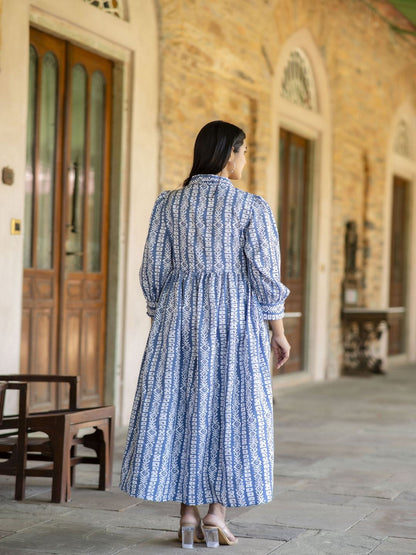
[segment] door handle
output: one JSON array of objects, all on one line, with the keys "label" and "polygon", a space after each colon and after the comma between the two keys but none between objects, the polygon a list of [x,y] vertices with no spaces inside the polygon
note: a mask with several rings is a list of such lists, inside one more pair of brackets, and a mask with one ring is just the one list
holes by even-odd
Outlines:
[{"label": "door handle", "polygon": [[[78,159],[73,163],[74,177],[74,185],[72,201],[72,214],[71,223],[67,225],[73,233],[78,233],[77,226],[77,203],[78,199],[79,181],[79,166]],[[74,253],[65,253],[68,254],[76,254]]]},{"label": "door handle", "polygon": [[68,255],[72,255],[83,256],[84,254],[83,252],[77,251],[66,251],[65,254]]}]

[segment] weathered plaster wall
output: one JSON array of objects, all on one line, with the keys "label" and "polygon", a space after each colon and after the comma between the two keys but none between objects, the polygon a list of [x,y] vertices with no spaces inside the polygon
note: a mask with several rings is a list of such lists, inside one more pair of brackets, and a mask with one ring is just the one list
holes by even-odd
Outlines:
[{"label": "weathered plaster wall", "polygon": [[4,0],[1,21],[2,38],[0,54],[0,167],[9,166],[15,170],[15,183],[11,188],[0,183],[0,342],[0,356],[4,372],[20,372],[20,328],[22,305],[23,235],[10,235],[10,218],[24,219],[24,175],[25,169],[29,31],[30,25],[96,52],[114,61],[115,67],[114,113],[115,117],[112,168],[112,222],[117,222],[117,230],[113,225],[110,241],[110,289],[109,304],[110,332],[106,384],[106,402],[115,402],[119,422],[127,424],[149,326],[149,319],[145,314],[145,305],[138,282],[138,273],[151,210],[158,191],[159,132],[158,128],[159,84],[159,60],[156,6],[153,0],[131,2],[128,21],[123,21],[81,0],[70,2],[63,0]]}]

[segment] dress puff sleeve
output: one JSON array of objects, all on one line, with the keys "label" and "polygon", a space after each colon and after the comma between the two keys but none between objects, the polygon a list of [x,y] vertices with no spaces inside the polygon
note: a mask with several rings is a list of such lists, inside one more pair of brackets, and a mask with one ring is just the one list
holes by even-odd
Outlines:
[{"label": "dress puff sleeve", "polygon": [[147,239],[145,244],[142,264],[140,270],[140,282],[147,305],[147,313],[149,317],[154,317],[161,292],[172,267],[172,257],[171,242],[165,219],[166,202],[169,194],[169,191],[164,191],[157,198],[152,212]]},{"label": "dress puff sleeve", "polygon": [[270,206],[262,197],[255,195],[252,207],[251,215],[248,225],[245,230],[245,237],[244,252],[246,256],[249,280],[263,311],[264,319],[269,320],[283,319],[284,313],[284,303],[290,291],[280,280],[280,250],[278,230]]}]

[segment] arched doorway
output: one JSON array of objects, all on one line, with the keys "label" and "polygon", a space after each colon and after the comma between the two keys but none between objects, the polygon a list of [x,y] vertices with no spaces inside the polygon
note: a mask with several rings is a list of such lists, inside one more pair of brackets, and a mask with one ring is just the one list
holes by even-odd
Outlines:
[{"label": "arched doorway", "polygon": [[309,31],[303,29],[292,36],[283,46],[275,73],[273,96],[273,133],[268,182],[268,196],[278,215],[278,226],[281,231],[282,265],[282,279],[292,289],[287,304],[284,324],[292,345],[292,360],[285,370],[293,375],[310,376],[315,379],[324,379],[328,372],[328,314],[329,292],[331,187],[330,162],[330,118],[329,89],[323,61]]},{"label": "arched doorway", "polygon": [[416,118],[410,102],[402,106],[397,115],[393,127],[390,151],[390,167],[388,173],[385,220],[385,255],[386,264],[385,268],[383,300],[389,308],[389,327],[387,353],[391,360],[402,361],[416,361],[416,348],[414,341],[416,330],[416,291],[415,282],[416,278],[415,249],[416,225],[416,201],[415,186],[416,172],[415,149],[415,137],[412,129]]}]

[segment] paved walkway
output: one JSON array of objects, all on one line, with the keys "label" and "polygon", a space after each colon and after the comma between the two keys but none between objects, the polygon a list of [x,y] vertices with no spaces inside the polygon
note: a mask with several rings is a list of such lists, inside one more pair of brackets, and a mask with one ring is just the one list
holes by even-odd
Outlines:
[{"label": "paved walkway", "polygon": [[[236,547],[220,547],[216,553],[296,555],[330,554],[335,555],[399,555],[416,553],[416,366],[391,370],[388,375],[368,378],[344,378],[332,383],[309,384],[281,390],[276,403],[277,447],[275,500],[269,504],[252,508],[229,510],[230,527],[240,539]],[[97,482],[97,473],[87,469],[79,470],[71,504],[49,504],[50,480],[31,478],[28,483],[26,502],[13,502],[13,481],[8,477],[0,477],[0,555],[57,554],[148,554],[155,555],[184,553],[174,538],[178,527],[178,503],[159,504],[137,501],[118,491],[117,485],[123,439],[120,433],[117,448],[113,491],[101,492],[91,489]],[[200,553],[207,548],[199,544],[196,548]]]}]

